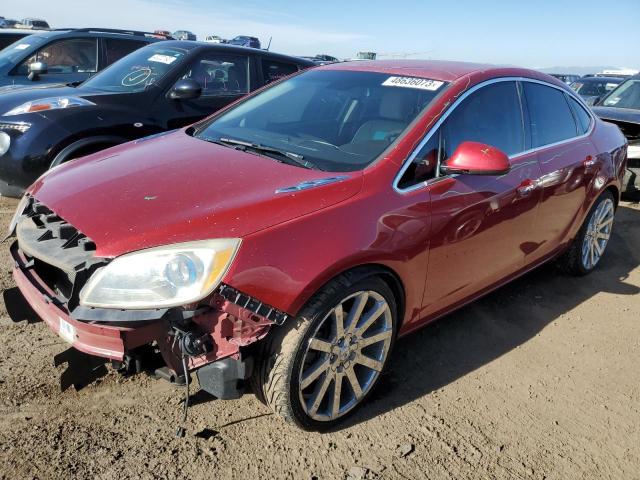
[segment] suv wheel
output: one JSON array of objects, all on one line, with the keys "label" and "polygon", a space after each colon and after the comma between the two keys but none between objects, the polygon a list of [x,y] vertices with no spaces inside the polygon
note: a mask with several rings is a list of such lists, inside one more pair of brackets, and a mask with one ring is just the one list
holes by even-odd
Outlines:
[{"label": "suv wheel", "polygon": [[386,367],[396,335],[397,311],[394,295],[386,283],[377,277],[368,277],[352,284],[346,275],[331,282],[309,302],[298,318],[289,325],[277,328],[264,346],[261,362],[254,378],[258,393],[271,408],[287,420],[307,430],[324,430],[330,428],[361,404],[370,393]]}]

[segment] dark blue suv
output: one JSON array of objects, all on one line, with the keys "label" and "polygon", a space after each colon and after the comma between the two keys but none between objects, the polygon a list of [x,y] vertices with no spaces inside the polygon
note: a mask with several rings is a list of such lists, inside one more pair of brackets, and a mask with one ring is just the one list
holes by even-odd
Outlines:
[{"label": "dark blue suv", "polygon": [[0,87],[12,85],[29,85],[47,83],[79,83],[135,50],[165,38],[157,34],[133,31],[91,28],[83,28],[36,32],[23,38],[8,46],[0,52]]},{"label": "dark blue suv", "polygon": [[234,38],[226,43],[232,45],[241,46],[254,48],[261,49],[261,44],[258,38],[249,36],[242,36],[242,35]]}]

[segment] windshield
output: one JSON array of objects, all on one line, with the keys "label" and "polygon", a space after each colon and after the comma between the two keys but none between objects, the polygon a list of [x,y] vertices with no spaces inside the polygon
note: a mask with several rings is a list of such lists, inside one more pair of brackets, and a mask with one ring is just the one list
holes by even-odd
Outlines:
[{"label": "windshield", "polygon": [[636,109],[640,110],[640,79],[632,79],[623,83],[610,93],[603,101],[601,105],[605,106],[621,108]]},{"label": "windshield", "polygon": [[20,63],[23,58],[25,57],[28,52],[32,52],[36,46],[42,45],[47,40],[47,36],[43,35],[29,35],[14,42],[0,51],[0,68]]},{"label": "windshield", "polygon": [[164,47],[160,44],[156,44],[135,51],[116,62],[108,68],[86,81],[82,86],[107,91],[133,93],[143,91],[149,86],[159,82],[174,65],[178,61],[187,54],[187,50],[174,47]]},{"label": "windshield", "polygon": [[372,163],[404,130],[445,86],[444,82],[419,78],[391,76],[383,73],[321,70],[306,72],[279,83],[242,103],[215,119],[210,120],[199,127],[195,136],[204,140],[224,143],[230,140],[286,151],[289,156],[295,155],[316,168],[329,171],[357,171]]}]

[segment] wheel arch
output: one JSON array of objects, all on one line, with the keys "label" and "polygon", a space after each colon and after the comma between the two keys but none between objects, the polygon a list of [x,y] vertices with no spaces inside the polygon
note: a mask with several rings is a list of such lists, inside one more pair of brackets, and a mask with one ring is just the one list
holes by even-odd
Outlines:
[{"label": "wheel arch", "polygon": [[296,310],[300,311],[314,295],[336,279],[342,276],[347,277],[351,283],[355,283],[369,277],[375,276],[381,278],[389,287],[393,293],[397,304],[398,328],[402,326],[404,320],[406,304],[406,298],[405,287],[399,275],[391,268],[385,265],[378,263],[367,263],[350,267],[335,274],[326,280],[321,282],[319,287],[297,302],[301,306]]},{"label": "wheel arch", "polygon": [[65,146],[54,156],[49,168],[56,166],[70,159],[73,154],[92,146],[105,145],[114,146],[129,141],[129,139],[123,136],[115,135],[94,135],[92,136],[73,141]]},{"label": "wheel arch", "polygon": [[620,195],[621,195],[619,188],[615,185],[614,184],[610,184],[602,191],[608,191],[613,195],[614,199],[614,205],[617,209],[620,199]]}]

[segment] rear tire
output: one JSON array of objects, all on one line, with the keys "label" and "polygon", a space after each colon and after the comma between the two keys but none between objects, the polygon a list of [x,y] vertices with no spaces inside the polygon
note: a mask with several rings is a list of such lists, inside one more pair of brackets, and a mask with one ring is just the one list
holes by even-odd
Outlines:
[{"label": "rear tire", "polygon": [[287,421],[307,430],[325,430],[331,428],[348,416],[362,404],[374,388],[387,365],[397,330],[397,302],[389,286],[379,277],[371,276],[354,282],[347,273],[332,281],[313,297],[297,317],[281,327],[275,327],[263,343],[252,381],[258,397]]},{"label": "rear tire", "polygon": [[583,276],[593,271],[600,262],[610,239],[615,213],[615,205],[614,198],[611,192],[605,191],[598,198],[587,215],[581,228],[567,251],[560,259],[560,264],[567,273],[577,276]]}]

